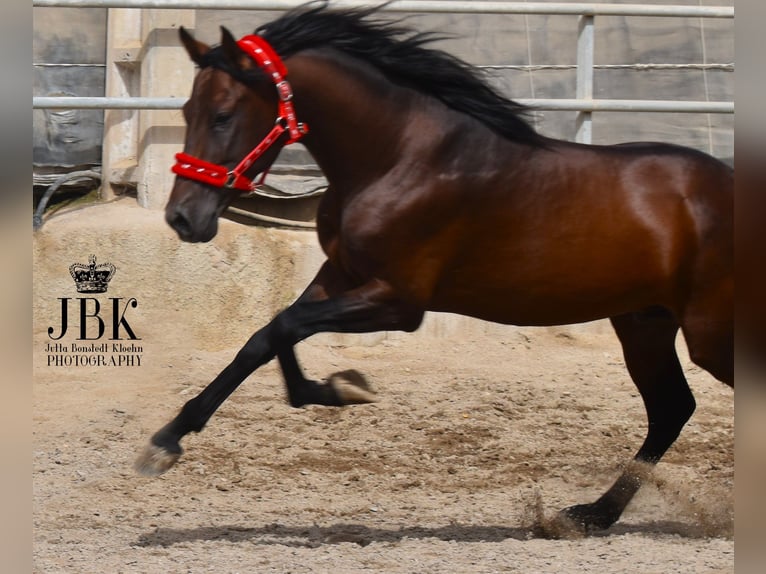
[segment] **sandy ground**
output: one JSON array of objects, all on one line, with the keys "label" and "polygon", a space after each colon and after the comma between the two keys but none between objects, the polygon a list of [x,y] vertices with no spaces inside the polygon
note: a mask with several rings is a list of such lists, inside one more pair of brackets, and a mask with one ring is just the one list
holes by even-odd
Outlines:
[{"label": "sandy ground", "polygon": [[169,326],[165,340],[152,346],[139,368],[63,369],[46,366],[36,345],[34,400],[34,562],[36,573],[233,573],[384,572],[388,573],[591,572],[690,573],[733,572],[733,392],[685,361],[699,408],[681,436],[618,523],[602,534],[585,538],[550,539],[536,535],[535,524],[564,506],[595,499],[610,483],[641,442],[645,427],[643,406],[624,368],[616,340],[608,334],[509,329],[506,337],[425,341],[406,337],[387,339],[374,346],[340,346],[313,339],[299,346],[299,354],[309,373],[318,378],[349,367],[367,373],[379,397],[378,403],[337,409],[318,407],[292,409],[285,403],[280,375],[274,362],[260,369],[224,404],[203,432],[185,439],[186,452],[177,466],[160,478],[139,477],[131,470],[134,458],[149,436],[226,365],[237,349],[198,351]]}]

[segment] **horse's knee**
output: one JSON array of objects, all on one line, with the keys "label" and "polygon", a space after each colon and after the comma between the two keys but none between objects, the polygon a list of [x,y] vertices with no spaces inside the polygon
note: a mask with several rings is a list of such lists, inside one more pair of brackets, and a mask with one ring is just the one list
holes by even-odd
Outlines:
[{"label": "horse's knee", "polygon": [[251,371],[275,357],[277,347],[274,340],[275,324],[276,318],[267,325],[256,332],[251,337],[239,351],[235,356],[232,366],[245,372]]},{"label": "horse's knee", "polygon": [[650,431],[654,430],[666,434],[670,434],[677,436],[693,414],[696,408],[696,402],[691,394],[687,397],[670,399],[663,405],[661,409],[648,409],[649,427]]},{"label": "horse's knee", "polygon": [[647,456],[638,458],[651,462],[657,462],[664,452],[676,440],[696,409],[696,401],[689,391],[685,396],[678,396],[671,399],[660,409],[648,410],[649,416],[648,433],[644,450]]}]

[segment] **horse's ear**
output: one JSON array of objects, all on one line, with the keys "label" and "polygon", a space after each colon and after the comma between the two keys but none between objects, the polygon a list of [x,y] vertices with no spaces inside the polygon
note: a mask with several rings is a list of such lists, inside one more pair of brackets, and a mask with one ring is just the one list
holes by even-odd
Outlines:
[{"label": "horse's ear", "polygon": [[244,69],[250,67],[252,61],[239,47],[235,38],[229,30],[225,26],[220,26],[221,34],[221,46],[226,57],[240,68]]},{"label": "horse's ear", "polygon": [[208,45],[198,41],[192,36],[190,32],[181,25],[179,28],[179,37],[189,56],[193,62],[199,66],[202,66],[203,56],[211,49]]}]

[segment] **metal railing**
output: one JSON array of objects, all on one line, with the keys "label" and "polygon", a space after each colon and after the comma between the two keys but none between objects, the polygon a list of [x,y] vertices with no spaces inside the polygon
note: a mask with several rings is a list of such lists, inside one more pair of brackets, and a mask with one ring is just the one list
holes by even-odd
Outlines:
[{"label": "metal railing", "polygon": [[[723,6],[622,4],[590,3],[475,1],[456,0],[395,0],[383,8],[387,11],[404,12],[579,15],[576,69],[576,99],[522,99],[516,100],[537,110],[578,111],[576,141],[590,143],[592,136],[592,113],[614,111],[734,114],[734,103],[726,101],[682,101],[593,99],[595,16],[652,16],[661,17],[734,18],[734,8]],[[268,10],[284,10],[304,4],[303,0],[33,0],[33,7],[154,8],[165,9]],[[33,108],[60,109],[179,109],[186,99],[172,98],[58,97],[33,97]],[[380,2],[336,0],[331,5],[339,7],[356,7],[376,5]]]},{"label": "metal railing", "polygon": [[[734,8],[721,6],[624,4],[596,3],[530,2],[484,1],[480,0],[395,0],[383,8],[387,11],[400,12],[525,14],[589,15],[658,16],[734,18]],[[158,9],[277,10],[285,10],[305,4],[305,0],[33,0],[33,6],[48,7],[150,8]],[[383,2],[348,0],[333,0],[332,5],[341,8],[379,5]]]},{"label": "metal railing", "polygon": [[[518,102],[540,110],[603,112],[624,112],[629,111],[699,113],[734,113],[734,102],[698,101],[641,100],[603,99],[566,99],[562,98],[548,99],[537,98],[533,99],[513,98]],[[38,96],[33,98],[33,107],[40,109],[130,109],[173,110],[181,108],[186,99],[173,97],[84,97],[66,96],[58,97]]]}]

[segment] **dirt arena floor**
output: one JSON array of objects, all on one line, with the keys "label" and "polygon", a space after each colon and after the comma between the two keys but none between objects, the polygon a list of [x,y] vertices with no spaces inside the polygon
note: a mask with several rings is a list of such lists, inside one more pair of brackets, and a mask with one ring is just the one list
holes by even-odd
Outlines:
[{"label": "dirt arena floor", "polygon": [[617,524],[604,533],[585,538],[567,535],[555,540],[541,535],[538,526],[562,507],[597,498],[644,439],[644,408],[625,370],[613,335],[547,330],[509,330],[507,337],[432,340],[396,336],[372,346],[341,346],[310,339],[297,349],[307,371],[317,378],[351,367],[366,373],[379,397],[377,403],[337,409],[318,407],[292,409],[285,403],[280,375],[274,362],[257,371],[221,408],[204,431],[185,439],[186,453],[175,467],[159,479],[139,476],[132,469],[133,460],[150,435],[225,366],[237,348],[197,351],[177,333],[145,354],[141,368],[61,370],[35,358],[34,415],[34,561],[36,573],[466,573],[700,573],[733,571],[734,392],[684,360],[699,408],[679,439]]}]

